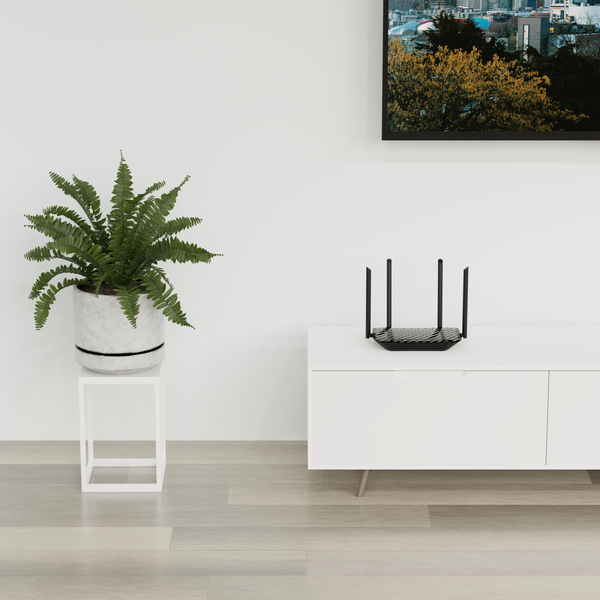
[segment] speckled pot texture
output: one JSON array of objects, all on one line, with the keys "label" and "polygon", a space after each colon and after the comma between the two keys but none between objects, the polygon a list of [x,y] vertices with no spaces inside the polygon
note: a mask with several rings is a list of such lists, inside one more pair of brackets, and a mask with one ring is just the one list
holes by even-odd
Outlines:
[{"label": "speckled pot texture", "polygon": [[163,361],[165,356],[164,333],[164,315],[152,305],[146,294],[140,295],[140,311],[137,317],[137,328],[133,328],[124,314],[116,296],[108,295],[96,295],[81,290],[78,286],[73,286],[74,294],[75,344],[75,356],[78,363],[96,372],[111,374],[122,374],[142,372]]}]

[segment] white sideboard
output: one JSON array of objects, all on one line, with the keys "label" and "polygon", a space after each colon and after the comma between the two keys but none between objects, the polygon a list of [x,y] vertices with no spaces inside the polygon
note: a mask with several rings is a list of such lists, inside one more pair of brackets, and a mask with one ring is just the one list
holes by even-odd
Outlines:
[{"label": "white sideboard", "polygon": [[467,339],[446,351],[386,351],[371,339],[365,339],[364,328],[308,328],[308,469],[568,469],[599,469],[600,462],[600,328],[472,328]]}]

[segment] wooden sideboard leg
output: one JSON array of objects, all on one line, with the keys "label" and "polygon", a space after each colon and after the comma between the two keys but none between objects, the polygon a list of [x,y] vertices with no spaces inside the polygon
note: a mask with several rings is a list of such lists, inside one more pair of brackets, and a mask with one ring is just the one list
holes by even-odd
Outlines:
[{"label": "wooden sideboard leg", "polygon": [[361,476],[361,477],[357,494],[357,497],[362,497],[365,489],[370,470],[364,470]]}]

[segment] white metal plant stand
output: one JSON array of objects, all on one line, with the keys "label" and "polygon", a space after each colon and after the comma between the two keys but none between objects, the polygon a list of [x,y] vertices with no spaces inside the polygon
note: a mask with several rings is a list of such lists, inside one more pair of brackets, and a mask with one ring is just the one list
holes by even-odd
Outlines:
[{"label": "white metal plant stand", "polygon": [[[96,373],[82,366],[79,379],[80,447],[81,453],[81,470],[82,492],[162,492],[166,465],[165,406],[164,381],[161,363],[141,373],[120,375]],[[94,444],[92,422],[92,386],[97,385],[152,385],[155,407],[156,438],[156,458],[95,458],[94,453]],[[93,469],[97,467],[152,467],[156,467],[156,483],[90,483]]]}]

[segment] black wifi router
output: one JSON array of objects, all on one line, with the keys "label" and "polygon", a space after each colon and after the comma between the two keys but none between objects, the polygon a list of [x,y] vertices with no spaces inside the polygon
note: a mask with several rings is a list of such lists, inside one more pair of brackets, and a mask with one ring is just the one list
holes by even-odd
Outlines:
[{"label": "black wifi router", "polygon": [[443,279],[443,259],[438,259],[438,287],[437,328],[392,328],[391,308],[392,300],[391,284],[392,280],[392,261],[388,258],[387,263],[387,326],[383,328],[374,328],[371,332],[371,271],[367,266],[366,273],[366,339],[373,337],[376,342],[389,351],[445,351],[467,337],[468,278],[469,268],[465,268],[463,272],[463,300],[462,333],[456,328],[442,327]]}]

